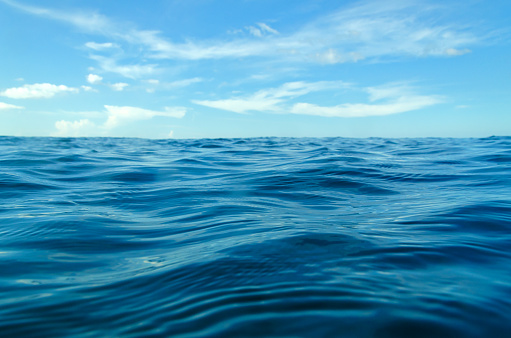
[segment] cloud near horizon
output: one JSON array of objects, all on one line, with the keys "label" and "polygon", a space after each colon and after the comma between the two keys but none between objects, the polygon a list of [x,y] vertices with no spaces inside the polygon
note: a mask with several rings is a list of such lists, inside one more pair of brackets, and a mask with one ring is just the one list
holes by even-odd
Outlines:
[{"label": "cloud near horizon", "polygon": [[218,100],[194,100],[193,103],[213,108],[244,114],[250,112],[267,112],[283,114],[294,114],[330,117],[355,117],[378,116],[396,114],[420,109],[443,102],[443,98],[437,95],[422,95],[416,94],[414,89],[406,84],[393,83],[377,87],[369,87],[361,89],[369,94],[369,103],[345,103],[333,106],[322,106],[305,102],[292,103],[291,101],[296,98],[312,92],[326,90],[345,88],[356,90],[352,85],[341,82],[330,82],[324,81],[315,83],[297,82],[286,83],[277,88],[261,90],[252,95]]},{"label": "cloud near horizon", "polygon": [[0,92],[0,96],[2,96],[14,99],[23,99],[46,98],[50,98],[60,93],[67,92],[77,93],[79,90],[76,88],[69,87],[64,85],[56,85],[48,83],[38,83],[34,84],[26,84],[21,87],[17,87],[9,88],[5,90]]},{"label": "cloud near horizon", "polygon": [[0,110],[18,109],[24,109],[24,107],[5,103],[4,102],[0,102]]},{"label": "cloud near horizon", "polygon": [[109,129],[116,127],[121,123],[130,121],[143,120],[150,119],[156,116],[161,116],[177,118],[181,118],[185,116],[186,112],[186,108],[180,107],[165,107],[165,111],[157,111],[140,108],[136,107],[124,106],[116,106],[104,105],[105,108],[108,114],[108,118],[102,127]]},{"label": "cloud near horizon", "polygon": [[87,119],[82,119],[78,121],[70,121],[60,120],[55,123],[55,128],[58,130],[52,134],[52,136],[67,137],[93,136],[97,136],[96,125],[92,122]]},{"label": "cloud near horizon", "polygon": [[[83,119],[76,121],[70,121],[62,120],[55,122],[56,131],[51,135],[64,137],[91,136],[104,136],[110,130],[116,128],[120,125],[136,121],[151,119],[156,116],[160,116],[176,118],[181,118],[185,116],[186,112],[186,108],[180,107],[165,107],[163,111],[158,111],[128,106],[116,106],[104,105],[108,118],[103,124],[98,125],[88,119]],[[94,112],[90,112],[85,115],[97,114]]]}]

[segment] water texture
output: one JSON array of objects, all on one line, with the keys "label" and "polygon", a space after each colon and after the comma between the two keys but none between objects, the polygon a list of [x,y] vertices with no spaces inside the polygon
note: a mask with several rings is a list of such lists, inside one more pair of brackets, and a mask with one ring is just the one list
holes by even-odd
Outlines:
[{"label": "water texture", "polygon": [[121,336],[126,337],[217,337],[240,336],[333,337],[511,337],[511,137],[476,139],[301,139],[260,138],[252,139],[181,140],[29,138],[0,137],[0,336],[67,337]]}]

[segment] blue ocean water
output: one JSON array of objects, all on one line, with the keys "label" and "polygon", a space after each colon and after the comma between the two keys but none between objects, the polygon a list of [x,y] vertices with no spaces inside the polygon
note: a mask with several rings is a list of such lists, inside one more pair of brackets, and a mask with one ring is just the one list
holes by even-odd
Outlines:
[{"label": "blue ocean water", "polygon": [[71,337],[121,336],[130,337],[217,337],[240,336],[335,337],[511,337],[511,137],[494,137],[482,139],[414,139],[276,138],[180,140],[154,140],[111,138],[28,138],[0,137],[0,337]]}]

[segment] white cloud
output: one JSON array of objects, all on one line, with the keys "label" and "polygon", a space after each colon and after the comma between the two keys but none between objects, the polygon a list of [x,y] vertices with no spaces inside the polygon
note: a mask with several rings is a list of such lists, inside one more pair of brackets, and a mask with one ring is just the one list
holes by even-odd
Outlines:
[{"label": "white cloud", "polygon": [[0,103],[0,110],[18,109],[24,109],[24,107],[14,105],[1,102]]},{"label": "white cloud", "polygon": [[135,79],[138,78],[155,73],[156,69],[156,65],[152,64],[146,64],[142,65],[138,64],[124,65],[118,65],[116,59],[97,55],[91,55],[91,58],[97,61],[102,69],[106,72],[111,72],[119,74],[127,78]]},{"label": "white cloud", "polygon": [[446,50],[475,43],[479,40],[470,31],[458,28],[452,23],[445,25],[436,24],[428,18],[436,16],[437,8],[411,1],[387,2],[365,1],[356,6],[345,8],[307,24],[294,33],[283,35],[264,24],[245,27],[253,36],[260,37],[269,32],[273,34],[265,39],[239,39],[228,41],[203,41],[180,43],[173,43],[159,36],[158,32],[140,31],[136,39],[154,53],[151,57],[174,59],[191,59],[234,58],[252,56],[276,57],[286,60],[317,62],[329,64],[343,62],[353,62],[366,58],[409,55],[418,56],[444,55]]},{"label": "white cloud", "polygon": [[322,81],[309,83],[309,82],[298,81],[296,82],[288,82],[277,88],[263,89],[247,97],[241,97],[219,100],[194,100],[193,103],[214,108],[230,111],[243,114],[252,111],[279,112],[283,110],[282,103],[291,98],[305,95],[312,92],[320,91],[329,89],[342,88],[350,85],[340,81]]},{"label": "white cloud", "polygon": [[250,96],[218,100],[195,100],[194,103],[205,106],[240,113],[247,113],[252,111],[296,114],[332,117],[359,117],[396,114],[420,109],[443,102],[441,97],[434,95],[422,95],[416,94],[413,88],[404,83],[395,83],[377,87],[369,87],[362,90],[369,94],[369,103],[346,103],[334,106],[321,106],[305,102],[291,103],[290,101],[311,92],[339,88],[351,88],[349,84],[338,82],[330,82],[325,81],[316,83],[298,82],[286,83],[280,87],[261,90]]},{"label": "white cloud", "polygon": [[110,49],[118,46],[110,42],[106,43],[87,42],[85,45],[87,47],[96,51],[100,51]]},{"label": "white cloud", "polygon": [[[104,105],[108,117],[103,124],[96,124],[87,118],[76,121],[70,121],[62,120],[55,122],[56,131],[51,136],[68,137],[93,136],[108,135],[109,131],[120,126],[131,122],[150,119],[156,116],[160,116],[176,118],[181,118],[185,116],[186,112],[186,108],[180,107],[167,107],[162,111],[157,111],[145,109],[137,107],[123,106],[114,106]],[[87,112],[73,113],[84,115],[88,117],[94,117],[105,116],[105,112]],[[173,137],[173,131],[171,131],[168,137]]]},{"label": "white cloud", "polygon": [[96,134],[96,128],[95,124],[87,119],[82,119],[78,121],[70,121],[60,120],[55,123],[56,132],[51,135],[53,136],[65,137],[69,137],[90,136]]},{"label": "white cloud", "polygon": [[327,50],[329,51],[324,52],[320,52],[316,53],[316,57],[320,63],[331,64],[342,63],[348,61],[340,55],[337,51],[331,48]]},{"label": "white cloud", "polygon": [[82,85],[81,87],[84,91],[89,92],[96,92],[98,91],[93,88],[89,86]]},{"label": "white cloud", "polygon": [[186,108],[180,107],[165,107],[165,111],[155,111],[136,107],[124,106],[113,106],[105,105],[105,110],[106,108],[108,114],[108,118],[104,125],[103,124],[104,128],[109,129],[116,127],[123,122],[141,120],[151,119],[155,116],[161,116],[178,118],[182,118],[186,113]]},{"label": "white cloud", "polygon": [[168,84],[167,86],[172,88],[181,87],[186,87],[196,83],[202,82],[203,80],[202,78],[196,77],[194,78],[185,79],[181,80],[177,80],[169,83]]},{"label": "white cloud", "polygon": [[335,106],[326,107],[308,103],[295,103],[289,112],[294,114],[311,115],[329,117],[355,117],[378,116],[396,114],[421,109],[442,102],[440,99],[432,96],[403,96],[391,101],[391,102],[379,104],[343,104]]},{"label": "white cloud", "polygon": [[274,98],[272,99],[267,99],[259,97],[251,97],[249,98],[232,99],[216,100],[198,100],[192,101],[193,103],[218,109],[230,111],[242,114],[252,111],[275,111],[279,109],[278,105],[283,100]]},{"label": "white cloud", "polygon": [[100,76],[95,74],[88,74],[87,78],[87,82],[89,82],[91,84],[98,84],[104,79]]},{"label": "white cloud", "polygon": [[294,104],[291,108],[289,112],[294,114],[311,115],[329,117],[355,117],[378,116],[388,115],[412,111],[420,109],[443,102],[441,97],[434,95],[422,95],[416,94],[414,89],[405,83],[393,83],[381,86],[364,88],[369,95],[369,103],[347,103],[334,106],[321,106],[303,102]]},{"label": "white cloud", "polygon": [[[280,34],[279,32],[268,25],[264,23],[257,23],[256,26],[245,26],[244,29],[250,34],[254,36],[259,38],[264,36],[267,35],[276,35]],[[227,32],[230,34],[236,34],[241,33],[244,31],[242,30],[231,30]]]},{"label": "white cloud", "polygon": [[199,83],[205,80],[199,77],[190,78],[186,79],[178,80],[171,82],[161,82],[155,79],[151,79],[142,81],[147,84],[149,88],[145,88],[147,92],[152,93],[157,89],[168,90],[172,90],[176,88],[180,88],[189,86],[194,84]]},{"label": "white cloud", "polygon": [[[476,28],[467,28],[461,25],[457,26],[455,20],[442,24],[438,14],[445,14],[445,9],[429,5],[420,1],[361,1],[350,7],[344,7],[312,22],[307,23],[295,32],[283,34],[264,23],[259,23],[255,26],[246,26],[254,37],[267,35],[264,40],[251,37],[238,37],[228,40],[189,40],[183,43],[175,43],[164,37],[157,31],[141,30],[116,22],[96,13],[65,12],[19,4],[11,0],[2,1],[32,14],[66,22],[87,32],[100,35],[132,45],[138,46],[144,59],[172,59],[193,60],[260,56],[277,58],[284,61],[292,60],[298,62],[315,62],[330,64],[385,57],[406,56],[421,56],[460,55],[468,52],[467,46],[478,43],[480,39],[473,32]],[[118,73],[131,79],[151,74],[156,70],[156,65],[146,64],[118,65],[115,59],[94,55],[90,57],[99,62],[103,70]],[[101,44],[91,42],[86,45],[93,50],[110,49],[110,43]]]},{"label": "white cloud", "polygon": [[15,99],[45,98],[50,98],[54,96],[59,93],[66,92],[71,92],[75,93],[78,92],[78,89],[65,86],[66,85],[56,85],[48,83],[38,83],[34,84],[27,84],[21,87],[16,87],[10,88],[0,92],[0,96],[3,96]]},{"label": "white cloud", "polygon": [[450,48],[446,50],[445,53],[450,56],[457,56],[466,54],[471,53],[471,50],[469,49],[463,49],[461,50],[453,48]]},{"label": "white cloud", "polygon": [[15,1],[9,0],[1,0],[5,3],[24,11],[34,15],[45,17],[55,20],[67,22],[85,31],[93,33],[106,33],[113,28],[111,21],[106,18],[105,16],[95,13],[66,12],[62,11],[47,9],[45,8],[21,4]]},{"label": "white cloud", "polygon": [[259,28],[260,26],[261,31],[276,35],[280,33],[276,30],[272,28],[268,25],[264,23],[258,23]]},{"label": "white cloud", "polygon": [[316,60],[323,64],[333,64],[349,62],[356,62],[365,58],[363,55],[357,52],[353,52],[342,54],[338,51],[332,48],[331,48],[326,51],[319,52],[315,54]]},{"label": "white cloud", "polygon": [[247,26],[246,28],[249,32],[251,34],[254,36],[258,37],[262,37],[262,33],[260,29],[253,26]]},{"label": "white cloud", "polygon": [[130,86],[126,83],[117,83],[110,85],[111,88],[116,91],[123,91],[125,87]]}]

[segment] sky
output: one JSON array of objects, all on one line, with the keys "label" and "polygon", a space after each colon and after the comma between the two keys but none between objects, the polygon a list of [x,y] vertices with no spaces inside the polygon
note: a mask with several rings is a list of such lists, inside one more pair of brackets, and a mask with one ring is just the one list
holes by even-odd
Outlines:
[{"label": "sky", "polygon": [[149,1],[53,0],[0,0],[0,135],[15,136],[183,138],[296,137],[479,137],[511,135],[511,0],[452,0],[435,1],[393,0],[353,1],[345,0],[153,0]]}]

